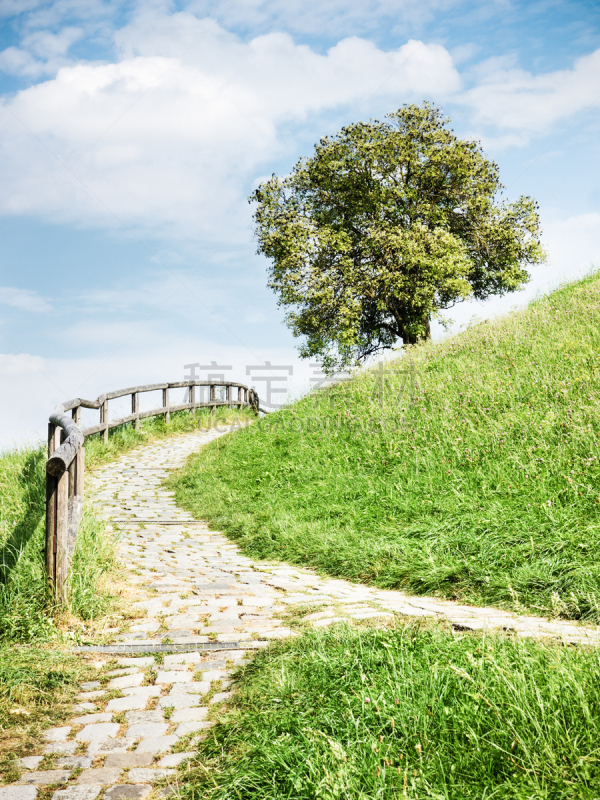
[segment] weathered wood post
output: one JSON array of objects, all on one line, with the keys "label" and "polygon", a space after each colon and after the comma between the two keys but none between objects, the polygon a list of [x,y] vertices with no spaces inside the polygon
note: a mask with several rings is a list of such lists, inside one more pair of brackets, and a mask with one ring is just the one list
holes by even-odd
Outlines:
[{"label": "weathered wood post", "polygon": [[106,424],[103,433],[103,438],[105,443],[109,442],[108,441],[108,436],[109,432],[108,425],[108,399],[105,398],[102,402],[100,408],[100,424]]},{"label": "weathered wood post", "polygon": [[[46,536],[45,551],[46,571],[51,588],[54,590],[56,574],[55,565],[56,543],[56,534],[58,503],[58,478],[46,472]],[[48,424],[48,456],[49,458],[59,445],[60,429],[52,423]]]},{"label": "weathered wood post", "polygon": [[[139,415],[139,393],[134,391],[131,395],[131,408],[132,414]],[[134,422],[134,427],[137,432],[140,427],[140,420],[138,415]]]},{"label": "weathered wood post", "polygon": [[195,396],[195,392],[196,386],[190,383],[189,389],[188,402],[192,405],[190,410],[193,414],[195,412],[196,404]]},{"label": "weathered wood post", "polygon": [[46,540],[45,557],[47,576],[56,599],[60,604],[66,601],[67,582],[70,557],[74,549],[79,521],[83,507],[84,455],[82,447],[85,438],[77,424],[79,417],[79,403],[73,409],[71,420],[64,413],[64,406],[59,406],[50,417],[48,440],[48,460],[46,464]]},{"label": "weathered wood post", "polygon": [[169,391],[168,387],[162,390],[162,406],[167,409],[165,414],[165,418],[166,424],[170,422],[169,398]]},{"label": "weathered wood post", "polygon": [[216,415],[216,388],[215,384],[211,384],[210,387],[209,401],[213,404],[211,407],[211,413],[213,417]]},{"label": "weathered wood post", "polygon": [[232,405],[231,400],[231,386],[227,384],[225,394],[225,399],[227,403],[230,409]]}]

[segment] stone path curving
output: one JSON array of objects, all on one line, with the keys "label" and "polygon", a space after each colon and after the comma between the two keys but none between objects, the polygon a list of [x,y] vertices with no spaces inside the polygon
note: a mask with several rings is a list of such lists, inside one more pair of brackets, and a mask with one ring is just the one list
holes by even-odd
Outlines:
[{"label": "stone path curving", "polygon": [[[152,794],[163,798],[177,789],[177,767],[194,753],[194,741],[210,727],[219,704],[228,702],[231,669],[271,640],[298,634],[285,620],[301,618],[303,624],[320,627],[351,620],[388,624],[398,618],[426,616],[449,620],[455,630],[503,629],[516,635],[552,637],[573,643],[600,643],[600,630],[567,623],[517,615],[491,608],[479,608],[319,577],[314,572],[273,562],[256,562],[240,554],[235,544],[175,505],[172,493],[162,486],[169,471],[181,467],[191,453],[234,428],[225,427],[175,437],[131,452],[88,476],[88,491],[96,511],[119,536],[118,553],[128,572],[132,606],[141,615],[125,629],[106,631],[107,643],[146,650],[146,655],[98,656],[95,662],[102,680],[82,685],[71,724],[45,732],[45,742],[39,755],[21,759],[22,779],[16,784],[0,788],[0,800],[34,800],[39,787],[58,786],[51,800],[96,800],[136,800]],[[166,656],[161,664],[147,651],[186,649]],[[110,658],[117,659],[117,669],[105,670]]]}]

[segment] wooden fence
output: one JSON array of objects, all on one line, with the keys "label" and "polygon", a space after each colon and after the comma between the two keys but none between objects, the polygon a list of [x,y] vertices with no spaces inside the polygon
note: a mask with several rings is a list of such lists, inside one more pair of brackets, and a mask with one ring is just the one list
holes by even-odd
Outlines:
[{"label": "wooden fence", "polygon": [[[107,442],[109,429],[133,422],[137,431],[141,419],[163,415],[168,423],[171,413],[184,410],[194,411],[200,408],[210,408],[214,414],[218,407],[247,407],[259,414],[259,398],[255,391],[241,384],[228,382],[190,381],[137,386],[104,394],[94,401],[78,398],[59,405],[49,418],[48,442],[48,460],[46,466],[46,542],[45,547],[46,569],[50,584],[57,600],[64,602],[70,561],[74,550],[84,502],[85,438],[94,434],[101,434]],[[109,401],[131,395],[131,413],[118,419],[109,420]],[[139,394],[152,391],[162,391],[162,407],[140,412]],[[100,419],[99,424],[80,429],[81,408],[99,410]],[[175,405],[169,403],[169,389],[187,388],[187,402]],[[196,398],[197,388],[208,393],[208,400]],[[217,399],[217,392],[225,397]],[[66,415],[71,410],[71,417]]]}]

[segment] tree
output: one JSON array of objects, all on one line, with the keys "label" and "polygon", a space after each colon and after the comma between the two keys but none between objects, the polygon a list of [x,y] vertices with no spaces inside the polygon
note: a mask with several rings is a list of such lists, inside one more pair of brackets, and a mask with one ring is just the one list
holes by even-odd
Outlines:
[{"label": "tree", "polygon": [[536,201],[526,196],[511,204],[502,200],[498,166],[484,156],[479,142],[457,139],[438,108],[426,103],[404,106],[381,121],[351,124],[334,136],[321,139],[312,157],[298,161],[289,177],[272,176],[253,193],[258,251],[272,260],[268,284],[278,295],[278,304],[288,309],[286,320],[295,335],[307,337],[300,349],[302,357],[319,357],[328,369],[356,364],[399,341],[409,345],[430,336],[430,320],[469,296],[480,300],[520,289],[529,278],[526,266],[543,261]]}]

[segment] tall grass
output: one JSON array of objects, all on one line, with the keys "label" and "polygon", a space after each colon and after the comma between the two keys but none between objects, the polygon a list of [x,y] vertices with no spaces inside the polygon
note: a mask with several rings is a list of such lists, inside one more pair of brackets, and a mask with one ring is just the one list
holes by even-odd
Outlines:
[{"label": "tall grass", "polygon": [[383,369],[365,370],[349,381],[310,396],[201,452],[172,481],[178,502],[225,531],[250,556],[282,559],[349,579],[409,591],[566,617],[600,619],[600,278],[592,275],[491,323],[483,323],[441,343],[411,347],[404,357],[388,361]]},{"label": "tall grass", "polygon": [[342,626],[336,630],[312,632],[256,656],[240,677],[232,708],[199,750],[193,774],[185,776],[184,797],[211,800],[274,799],[380,800],[402,798],[435,798],[439,800],[561,800],[600,797],[600,663],[597,649],[571,649],[504,637],[455,636],[438,628],[423,629],[413,625],[386,631],[360,631]]}]

